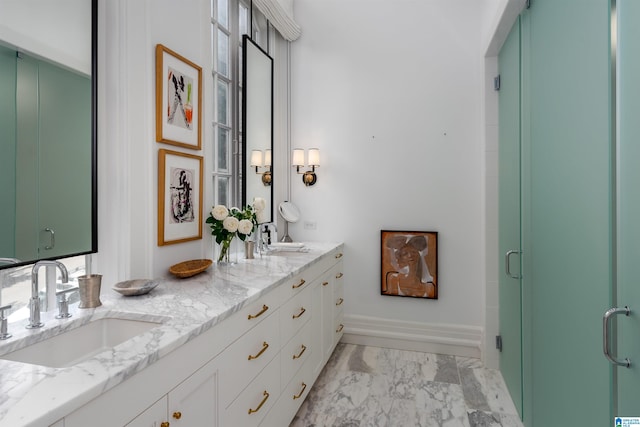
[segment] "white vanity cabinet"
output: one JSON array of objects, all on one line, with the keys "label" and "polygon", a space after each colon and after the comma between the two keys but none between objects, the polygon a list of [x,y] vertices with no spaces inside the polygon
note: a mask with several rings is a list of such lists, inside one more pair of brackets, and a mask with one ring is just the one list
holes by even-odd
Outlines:
[{"label": "white vanity cabinet", "polygon": [[344,312],[343,308],[344,302],[344,268],[342,260],[341,261],[342,255],[340,252],[338,262],[331,271],[332,277],[334,281],[333,294],[333,338],[329,355],[332,353],[343,334],[344,324]]},{"label": "white vanity cabinet", "polygon": [[217,398],[217,365],[213,361],[201,368],[182,383],[126,425],[126,427],[163,427],[200,426],[217,426],[216,402]]},{"label": "white vanity cabinet", "polygon": [[167,397],[165,396],[143,412],[125,426],[126,427],[160,427],[163,423],[167,423]]},{"label": "white vanity cabinet", "polygon": [[335,249],[216,325],[66,417],[64,427],[110,426],[145,427],[251,427],[255,426],[278,427],[289,425],[337,343],[342,332],[336,332],[336,324],[342,323],[342,253]]}]

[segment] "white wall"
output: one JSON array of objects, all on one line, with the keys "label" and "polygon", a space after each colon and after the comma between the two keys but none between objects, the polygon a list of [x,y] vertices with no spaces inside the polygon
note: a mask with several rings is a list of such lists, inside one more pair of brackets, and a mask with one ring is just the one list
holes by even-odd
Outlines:
[{"label": "white wall", "polygon": [[0,39],[4,44],[15,47],[36,56],[47,59],[74,70],[79,71],[87,75],[91,74],[91,14],[91,2],[86,0],[0,0]]},{"label": "white wall", "polygon": [[[292,146],[302,148],[317,147],[321,149],[321,166],[318,172],[318,184],[306,189],[298,176],[292,175],[292,201],[300,207],[303,219],[289,229],[295,240],[333,240],[346,242],[346,319],[362,316],[405,322],[418,322],[420,326],[453,325],[477,337],[484,324],[484,272],[483,139],[482,104],[484,64],[482,51],[484,2],[474,0],[446,1],[403,0],[391,2],[380,0],[296,0],[295,15],[303,30],[303,36],[292,45],[293,113]],[[438,231],[439,235],[439,300],[433,300],[380,296],[380,233],[381,229]],[[304,221],[317,222],[317,230],[304,230]]]},{"label": "white wall", "polygon": [[[495,258],[490,256],[496,219],[491,217],[497,199],[492,162],[497,158],[494,132],[497,127],[489,86],[496,65],[483,59],[508,0],[492,1],[404,0],[393,2],[378,0],[296,0],[295,16],[303,28],[303,36],[292,45],[292,146],[322,149],[318,184],[306,189],[292,170],[281,163],[274,174],[277,201],[288,197],[282,171],[290,171],[292,200],[299,205],[304,219],[289,230],[295,240],[330,240],[346,242],[346,312],[353,333],[356,324],[372,320],[376,327],[392,325],[401,333],[411,326],[420,331],[411,338],[442,333],[478,348],[489,341],[497,327],[497,282],[494,278]],[[154,47],[157,42],[167,45],[203,67],[205,97],[210,97],[208,0],[100,1],[100,248],[96,270],[104,273],[106,285],[128,278],[161,276],[174,262],[211,255],[211,239],[205,226],[202,241],[157,248],[156,189],[158,148],[175,148],[154,142]],[[380,296],[380,229],[432,230],[439,232],[439,301]],[[210,129],[205,125],[201,155],[205,156],[205,207],[210,205]],[[286,147],[286,119],[277,116],[276,147]],[[205,101],[203,123],[210,123],[212,112]],[[317,222],[317,230],[304,230],[304,221]],[[286,97],[282,81],[277,92]]]},{"label": "white wall", "polygon": [[119,280],[165,276],[169,266],[181,261],[211,256],[211,237],[203,223],[203,240],[161,247],[157,247],[157,152],[162,148],[205,156],[204,184],[205,188],[204,207],[211,206],[210,188],[211,154],[211,128],[212,108],[203,101],[203,150],[198,152],[155,142],[155,45],[161,43],[202,67],[204,97],[211,100],[210,39],[209,0],[147,0],[134,2],[123,0],[100,0],[99,147],[99,253],[94,271],[103,273],[105,284],[109,287]]}]

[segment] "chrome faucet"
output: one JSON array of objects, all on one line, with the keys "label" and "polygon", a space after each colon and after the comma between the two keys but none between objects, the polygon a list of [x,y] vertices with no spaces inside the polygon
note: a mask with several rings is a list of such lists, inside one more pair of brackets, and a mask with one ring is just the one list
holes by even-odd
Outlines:
[{"label": "chrome faucet", "polygon": [[61,273],[63,283],[68,283],[68,272],[64,264],[58,261],[46,261],[39,261],[35,263],[32,269],[32,295],[30,299],[30,311],[29,324],[25,327],[29,329],[39,328],[45,325],[40,320],[40,303],[38,285],[38,271],[41,266],[51,266],[58,267]]}]

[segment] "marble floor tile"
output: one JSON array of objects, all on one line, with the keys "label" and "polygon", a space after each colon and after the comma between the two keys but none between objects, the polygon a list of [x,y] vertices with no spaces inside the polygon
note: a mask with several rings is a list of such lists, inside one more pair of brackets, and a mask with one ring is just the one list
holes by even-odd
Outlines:
[{"label": "marble floor tile", "polygon": [[347,344],[339,344],[289,427],[486,427],[522,427],[521,423],[499,372],[484,368],[481,362],[477,359]]}]

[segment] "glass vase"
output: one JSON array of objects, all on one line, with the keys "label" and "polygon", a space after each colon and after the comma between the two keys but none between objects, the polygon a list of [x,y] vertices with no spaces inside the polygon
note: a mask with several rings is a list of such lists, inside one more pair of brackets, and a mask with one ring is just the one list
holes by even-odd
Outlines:
[{"label": "glass vase", "polygon": [[233,239],[233,236],[230,237],[222,241],[219,245],[218,260],[217,258],[218,263],[230,263],[230,251],[231,243]]}]

